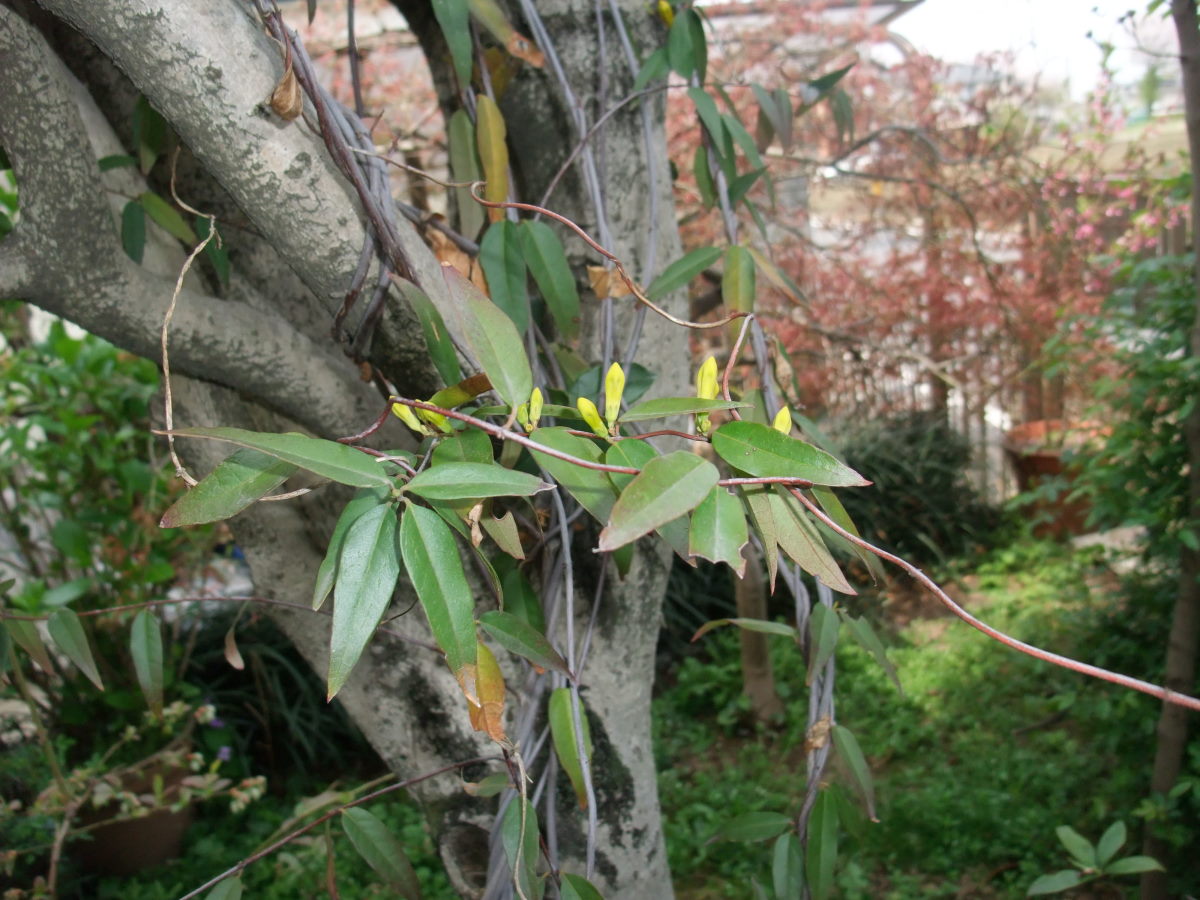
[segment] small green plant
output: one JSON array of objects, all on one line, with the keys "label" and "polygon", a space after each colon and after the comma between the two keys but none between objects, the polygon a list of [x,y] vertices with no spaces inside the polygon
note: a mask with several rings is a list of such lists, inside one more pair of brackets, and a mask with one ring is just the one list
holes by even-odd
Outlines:
[{"label": "small green plant", "polygon": [[1120,876],[1138,874],[1149,871],[1162,870],[1162,866],[1153,858],[1138,855],[1114,858],[1126,841],[1127,835],[1125,824],[1118,820],[1107,829],[1095,845],[1069,826],[1063,825],[1056,828],[1057,837],[1067,851],[1075,867],[1040,876],[1028,889],[1027,896],[1039,896],[1059,893],[1087,884]]}]

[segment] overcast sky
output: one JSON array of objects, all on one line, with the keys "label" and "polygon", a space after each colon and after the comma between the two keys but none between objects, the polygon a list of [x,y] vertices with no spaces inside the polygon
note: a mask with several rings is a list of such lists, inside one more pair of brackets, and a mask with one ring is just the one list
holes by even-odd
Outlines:
[{"label": "overcast sky", "polygon": [[[1095,39],[1109,41],[1120,49],[1111,59],[1121,81],[1137,81],[1146,70],[1148,57],[1135,51],[1135,40],[1128,27],[1116,22],[1129,9],[1145,10],[1146,0],[925,0],[924,4],[903,16],[893,28],[919,48],[949,62],[969,62],[980,53],[1011,50],[1017,54],[1018,71],[1025,73],[1041,72],[1045,80],[1069,81],[1073,95],[1081,96],[1094,85],[1099,69],[1100,53],[1094,40],[1087,38],[1089,30]],[[1137,31],[1143,42],[1163,51],[1174,47],[1170,20],[1159,14],[1149,21],[1143,20]],[[1176,65],[1170,60],[1161,60],[1160,66]]]}]

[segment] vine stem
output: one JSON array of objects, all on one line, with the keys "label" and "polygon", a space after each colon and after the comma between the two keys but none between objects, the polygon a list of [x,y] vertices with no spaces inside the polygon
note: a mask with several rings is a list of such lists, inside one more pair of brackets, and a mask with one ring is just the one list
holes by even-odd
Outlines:
[{"label": "vine stem", "polygon": [[347,803],[335,807],[311,822],[294,830],[288,834],[240,861],[212,879],[182,896],[178,900],[192,900],[227,878],[239,875],[250,865],[267,856],[348,808],[356,807],[370,802],[394,791],[407,788],[441,774],[472,765],[498,760],[497,756],[487,756],[456,762],[421,775],[379,789]]},{"label": "vine stem", "polygon": [[878,547],[845,529],[835,522],[800,490],[793,488],[792,493],[816,518],[839,535],[853,544],[899,567],[917,580],[957,617],[986,635],[1010,648],[1045,662],[1152,696],[1164,702],[1200,711],[1200,699],[1157,685],[1048,651],[1026,643],[1010,636],[974,617],[950,597],[941,587],[922,571],[905,560]]}]

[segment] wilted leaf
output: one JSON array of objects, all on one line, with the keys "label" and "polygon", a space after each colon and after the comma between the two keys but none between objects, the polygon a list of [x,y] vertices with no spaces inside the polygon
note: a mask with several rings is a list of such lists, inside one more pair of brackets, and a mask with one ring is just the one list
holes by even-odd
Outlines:
[{"label": "wilted leaf", "polygon": [[490,649],[481,642],[477,642],[477,660],[474,673],[473,697],[468,692],[469,715],[472,726],[475,730],[485,732],[494,742],[503,743],[507,740],[503,727],[503,711],[505,699],[505,684],[497,662]]},{"label": "wilted leaf", "polygon": [[[756,288],[755,265],[753,258],[745,248],[735,245],[727,248],[722,283],[722,298],[728,312],[753,312]],[[732,329],[740,328],[741,321],[735,321],[728,326]]]},{"label": "wilted leaf", "polygon": [[[506,143],[506,126],[499,108],[491,98],[482,93],[477,95],[476,122],[476,137],[479,156],[486,182],[483,192],[484,198],[490,202],[499,203],[506,202],[508,195],[508,151]],[[487,213],[489,221],[496,222],[504,218],[503,209],[488,208]]]},{"label": "wilted leaf", "polygon": [[330,649],[327,695],[331,699],[344,684],[374,633],[391,599],[400,571],[396,542],[396,509],[390,503],[370,508],[354,520],[347,529],[338,559]]}]

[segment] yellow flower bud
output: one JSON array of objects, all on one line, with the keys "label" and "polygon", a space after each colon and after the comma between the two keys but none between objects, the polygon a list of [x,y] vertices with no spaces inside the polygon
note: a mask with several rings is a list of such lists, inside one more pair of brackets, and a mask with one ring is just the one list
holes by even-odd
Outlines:
[{"label": "yellow flower bud", "polygon": [[422,435],[429,435],[429,430],[416,416],[411,407],[395,402],[392,406],[392,412],[406,425],[412,430]]},{"label": "yellow flower bud", "polygon": [[610,433],[614,428],[619,413],[625,385],[625,374],[619,364],[615,362],[610,366],[605,379],[605,417]]},{"label": "yellow flower bud", "polygon": [[657,0],[656,8],[657,13],[660,18],[669,29],[673,23],[675,15],[672,7],[668,0]]},{"label": "yellow flower bud", "polygon": [[787,406],[782,406],[774,418],[772,425],[774,429],[786,435],[790,434],[792,427],[792,418],[790,410]]},{"label": "yellow flower bud", "polygon": [[695,383],[697,397],[701,399],[717,399],[719,392],[719,385],[717,377],[717,364],[715,358],[711,356],[706,359],[697,372]]},{"label": "yellow flower bud", "polygon": [[536,429],[542,413],[543,407],[543,395],[539,388],[535,387],[532,392],[528,406],[529,430]]},{"label": "yellow flower bud", "polygon": [[607,437],[608,433],[602,420],[600,417],[598,409],[593,401],[585,397],[580,397],[577,401],[577,407],[589,427],[600,437]]}]

